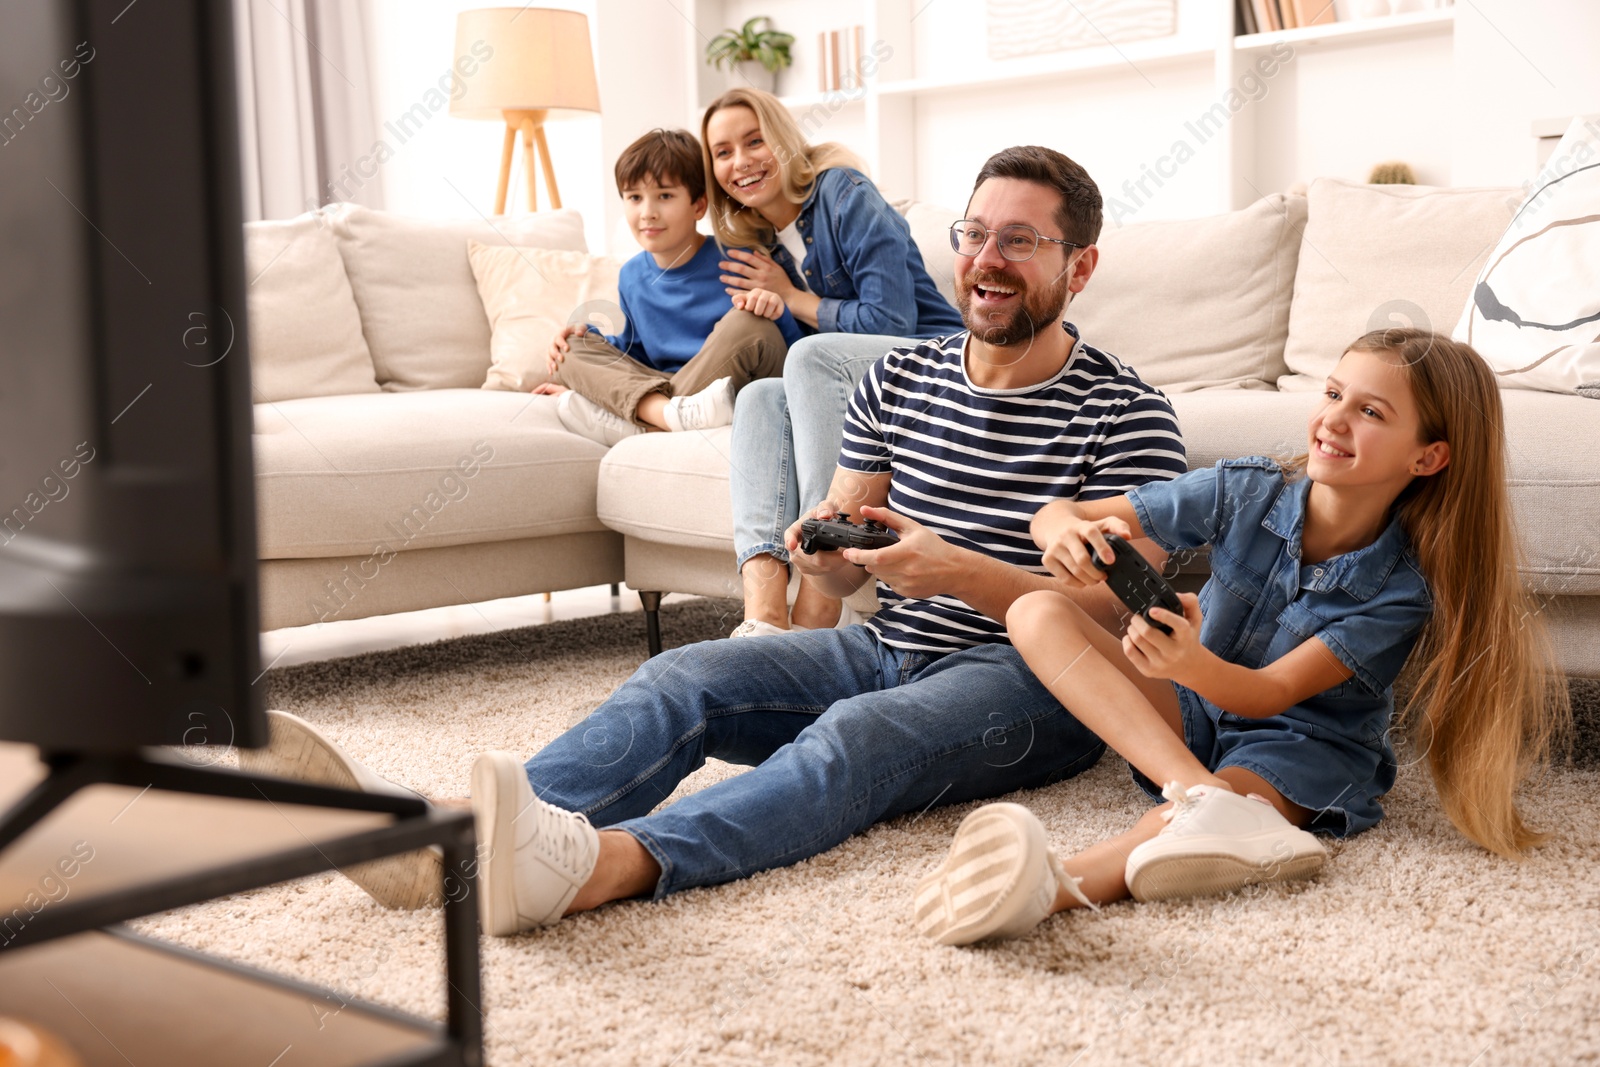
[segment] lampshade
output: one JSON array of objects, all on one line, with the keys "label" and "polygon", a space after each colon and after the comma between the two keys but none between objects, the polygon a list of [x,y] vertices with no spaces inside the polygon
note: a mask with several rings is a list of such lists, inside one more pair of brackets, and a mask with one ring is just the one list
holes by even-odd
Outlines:
[{"label": "lampshade", "polygon": [[[510,7],[470,10],[458,14],[454,56],[479,58],[478,71],[461,79],[467,90],[450,103],[450,114],[460,118],[502,120],[504,110],[550,110],[549,118],[561,118],[561,112],[599,112],[600,104],[586,16],[576,11]],[[486,44],[493,51],[488,59],[480,58]]]}]

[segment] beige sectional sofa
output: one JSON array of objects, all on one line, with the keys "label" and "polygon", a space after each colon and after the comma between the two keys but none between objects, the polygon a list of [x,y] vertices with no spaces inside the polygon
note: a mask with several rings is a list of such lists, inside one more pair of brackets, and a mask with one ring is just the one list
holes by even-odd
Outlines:
[{"label": "beige sectional sofa", "polygon": [[[572,212],[456,223],[424,222],[342,205],[286,222],[251,224],[248,234],[264,629],[626,580],[653,607],[661,592],[737,596],[728,483],[730,430],[634,437],[608,451],[561,430],[551,398],[481,388],[489,367],[490,330],[467,258],[466,241],[582,250],[581,228]],[[1320,178],[1304,195],[1272,195],[1243,210],[1208,219],[1107,227],[1096,275],[1068,312],[1089,342],[1117,355],[1168,393],[1181,420],[1192,468],[1241,454],[1295,455],[1322,377],[1350,339],[1385,323],[1452,329],[1479,267],[1511,217],[1518,191],[1376,187]],[[1542,594],[1565,670],[1600,677],[1600,400],[1509,389],[1502,391],[1511,441],[1510,470],[1529,586]],[[950,297],[952,263],[945,228],[960,212],[900,202],[934,278]]]},{"label": "beige sectional sofa", "polygon": [[621,537],[597,521],[596,488],[604,449],[561,428],[551,398],[482,388],[490,365],[490,329],[467,258],[467,241],[582,251],[582,221],[574,211],[439,224],[341,204],[285,222],[251,223],[247,230],[258,506],[262,628],[270,629],[617,582],[623,570]]}]

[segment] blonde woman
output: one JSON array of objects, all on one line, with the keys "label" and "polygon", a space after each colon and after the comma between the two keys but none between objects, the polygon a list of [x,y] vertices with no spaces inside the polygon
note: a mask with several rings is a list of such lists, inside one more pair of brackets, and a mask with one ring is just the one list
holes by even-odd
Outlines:
[{"label": "blonde woman", "polygon": [[[732,490],[737,558],[744,584],[746,616],[735,637],[780,633],[791,628],[784,529],[826,497],[839,452],[847,399],[869,366],[893,347],[962,330],[961,316],[939,293],[901,215],[888,205],[852,153],[835,143],[809,145],[788,111],[771,94],[738,88],[715,100],[704,114],[701,137],[708,176],[709,215],[717,239],[726,250],[723,279],[731,295],[757,288],[778,294],[807,335],[790,348],[782,378],[753,382],[740,391],[734,413]],[[841,604],[803,584],[792,622],[798,629],[840,624]]]}]

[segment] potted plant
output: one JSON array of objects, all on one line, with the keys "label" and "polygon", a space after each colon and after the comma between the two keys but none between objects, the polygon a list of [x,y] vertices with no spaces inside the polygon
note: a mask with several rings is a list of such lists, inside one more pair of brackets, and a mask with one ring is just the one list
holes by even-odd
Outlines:
[{"label": "potted plant", "polygon": [[748,84],[776,93],[778,71],[792,64],[790,49],[795,37],[772,28],[770,17],[758,16],[748,19],[738,30],[726,29],[709,42],[706,51],[707,63],[721,70],[726,63],[738,84]]}]

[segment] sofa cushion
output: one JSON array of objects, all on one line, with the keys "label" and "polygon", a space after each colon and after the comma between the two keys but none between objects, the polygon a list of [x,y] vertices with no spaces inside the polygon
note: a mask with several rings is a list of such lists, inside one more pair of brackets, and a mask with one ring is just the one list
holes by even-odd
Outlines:
[{"label": "sofa cushion", "polygon": [[255,448],[259,553],[262,559],[341,556],[601,530],[596,514],[596,482],[604,447],[563,430],[555,414],[555,398],[471,388],[294,400],[256,406]]},{"label": "sofa cushion", "polygon": [[414,219],[349,204],[330,214],[379,383],[386,391],[481,387],[490,366],[490,328],[467,256],[467,241],[474,240],[491,245],[586,250],[581,216],[572,210],[450,221]]},{"label": "sofa cushion", "polygon": [[609,529],[644,540],[698,548],[727,549],[731,567],[733,555],[730,479],[731,426],[700,432],[642,434],[627,438],[612,447],[602,463],[596,513]]},{"label": "sofa cushion", "polygon": [[[1511,506],[1526,557],[1521,572],[1532,590],[1546,595],[1600,595],[1600,549],[1594,547],[1593,531],[1600,528],[1600,450],[1570,448],[1570,442],[1592,435],[1594,401],[1578,396],[1515,390],[1501,390],[1509,447],[1508,458]],[[1259,454],[1286,460],[1307,451],[1307,422],[1321,395],[1307,392],[1202,392],[1175,394],[1171,399],[1184,436],[1190,470],[1210,466],[1220,459]]]},{"label": "sofa cushion", "polygon": [[1071,303],[1065,316],[1079,327],[1086,342],[1118,356],[1145,380],[1169,393],[1221,386],[1268,388],[1284,373],[1283,347],[1289,331],[1289,313],[1307,206],[1304,197],[1272,194],[1239,211],[1199,219],[1137,223],[1104,230],[1099,241],[1100,259],[1087,287]]},{"label": "sofa cushion", "polygon": [[482,388],[526,392],[547,379],[547,356],[554,333],[569,323],[588,324],[594,316],[609,320],[609,332],[620,333],[622,317],[618,286],[620,264],[614,259],[576,251],[496,246],[468,241],[468,258],[491,329],[491,365]]},{"label": "sofa cushion", "polygon": [[290,220],[251,222],[244,227],[252,393],[256,402],[379,391],[361,320],[337,245],[323,213],[313,211]]},{"label": "sofa cushion", "polygon": [[1372,329],[1411,325],[1448,334],[1459,317],[1477,273],[1505,229],[1521,196],[1518,190],[1501,188],[1437,188],[1399,185],[1370,185],[1319,177],[1308,189],[1309,213],[1295,281],[1285,358],[1290,374],[1278,383],[1281,390],[1316,390],[1351,341]]}]

